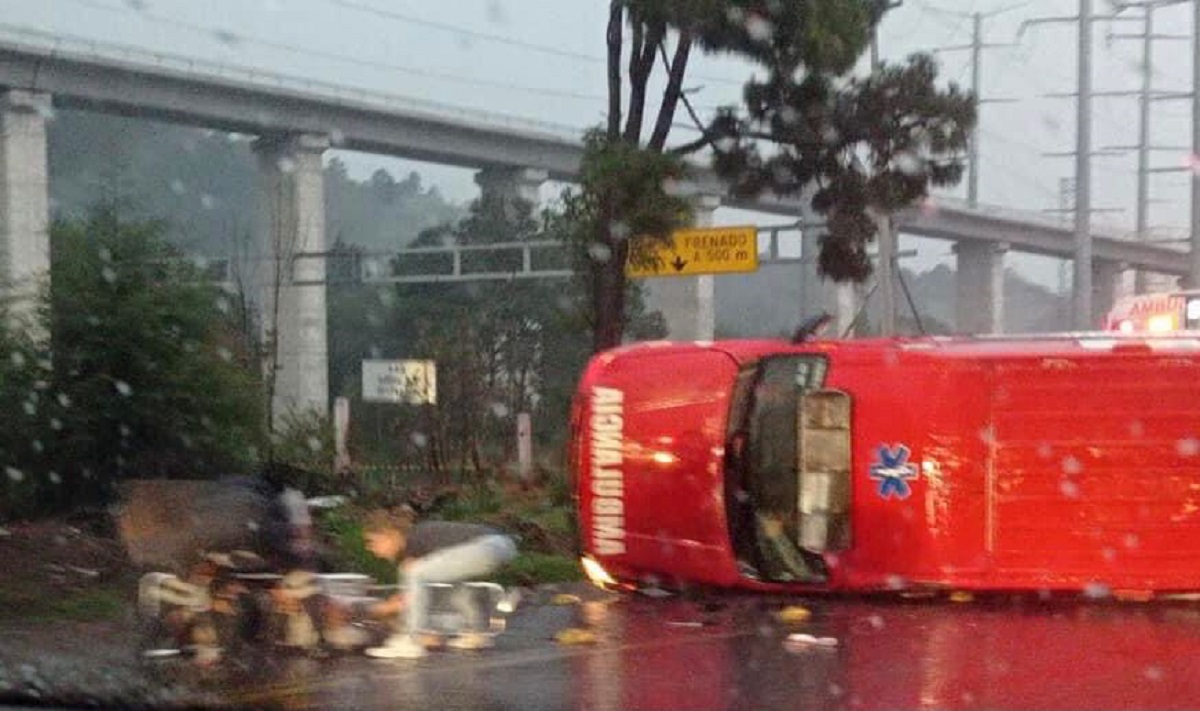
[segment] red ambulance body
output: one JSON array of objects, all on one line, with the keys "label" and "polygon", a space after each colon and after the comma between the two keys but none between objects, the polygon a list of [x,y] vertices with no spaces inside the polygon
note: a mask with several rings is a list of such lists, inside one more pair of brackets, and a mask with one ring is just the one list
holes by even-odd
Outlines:
[{"label": "red ambulance body", "polygon": [[571,456],[587,574],[596,582],[629,586],[694,584],[764,590],[851,591],[928,588],[999,590],[1109,590],[1139,594],[1200,590],[1200,339],[1178,335],[1149,338],[1107,333],[1052,336],[635,344],[596,355],[583,373],[573,407]]}]

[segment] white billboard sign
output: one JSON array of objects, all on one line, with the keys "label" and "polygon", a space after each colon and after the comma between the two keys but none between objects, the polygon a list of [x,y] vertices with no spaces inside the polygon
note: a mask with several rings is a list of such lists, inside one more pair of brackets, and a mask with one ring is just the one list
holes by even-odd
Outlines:
[{"label": "white billboard sign", "polygon": [[436,404],[436,371],[435,362],[430,360],[363,360],[362,365],[363,401],[374,402],[417,404]]}]

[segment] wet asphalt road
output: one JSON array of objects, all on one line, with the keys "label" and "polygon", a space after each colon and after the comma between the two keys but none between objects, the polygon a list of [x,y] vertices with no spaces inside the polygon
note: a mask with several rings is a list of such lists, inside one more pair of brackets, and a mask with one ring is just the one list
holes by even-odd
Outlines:
[{"label": "wet asphalt road", "polygon": [[[961,603],[947,601],[814,599],[744,596],[711,596],[693,600],[596,595],[577,605],[529,605],[517,611],[495,649],[478,653],[435,652],[421,661],[384,661],[355,657],[319,661],[295,660],[280,667],[275,681],[259,679],[232,694],[244,701],[298,708],[427,709],[647,709],[922,708],[957,709],[1200,708],[1200,605],[1193,603],[1150,604],[999,598]],[[568,647],[552,641],[556,631],[581,625],[596,633],[595,644]],[[837,648],[796,647],[785,642],[792,631],[836,637]],[[813,612],[809,621],[788,626],[774,613],[789,603],[802,604]]]}]

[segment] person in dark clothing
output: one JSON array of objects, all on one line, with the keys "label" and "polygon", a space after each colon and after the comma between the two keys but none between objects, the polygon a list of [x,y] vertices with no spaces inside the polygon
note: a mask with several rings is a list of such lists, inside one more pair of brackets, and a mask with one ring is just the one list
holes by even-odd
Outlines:
[{"label": "person in dark clothing", "polygon": [[[489,526],[465,523],[436,521],[414,523],[412,515],[403,511],[379,510],[370,515],[364,525],[364,535],[368,549],[376,556],[399,563],[404,592],[378,604],[373,612],[378,616],[401,615],[401,631],[388,638],[381,646],[368,649],[367,655],[382,658],[420,658],[427,652],[419,637],[426,624],[429,583],[455,583],[476,579],[494,572],[516,556],[516,545],[512,538]],[[491,640],[479,633],[467,632],[451,640],[448,646],[459,649],[478,649],[489,644]]]}]

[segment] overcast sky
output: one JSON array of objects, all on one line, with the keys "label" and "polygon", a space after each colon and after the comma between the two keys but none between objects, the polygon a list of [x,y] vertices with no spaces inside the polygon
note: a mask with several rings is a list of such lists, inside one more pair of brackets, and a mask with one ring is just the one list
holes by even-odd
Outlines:
[{"label": "overcast sky", "polygon": [[[65,43],[74,38],[114,43],[398,95],[447,106],[544,121],[577,131],[602,121],[605,109],[604,36],[607,3],[602,0],[9,0],[0,0],[0,37],[34,40],[26,30],[42,31]],[[1072,150],[1075,132],[1074,101],[1043,95],[1075,90],[1076,25],[1068,23],[1032,26],[1017,38],[1023,20],[1072,16],[1079,7],[1075,0],[906,0],[882,25],[881,48],[884,59],[971,42],[971,12],[984,12],[984,41],[1016,45],[984,50],[981,97],[1013,101],[983,105],[981,115],[980,202],[1033,210],[1057,208],[1061,181],[1074,171],[1071,158],[1046,158],[1043,153]],[[1140,42],[1109,36],[1140,32],[1140,21],[1095,22],[1096,90],[1136,90],[1142,65]],[[1133,230],[1136,156],[1130,153],[1093,162],[1094,207],[1124,210],[1096,215],[1095,221]],[[690,67],[688,83],[697,106],[707,109],[736,100],[751,67],[725,58],[698,57]],[[1164,101],[1154,104],[1152,123],[1156,166],[1179,168],[1189,163],[1190,102]],[[1157,173],[1152,179],[1151,222],[1163,238],[1184,236],[1188,220],[1187,173]],[[365,174],[382,165],[402,174],[414,168],[452,200],[469,201],[476,193],[469,171],[368,156],[347,156],[356,174]],[[1094,147],[1133,144],[1137,138],[1137,101],[1134,96],[1095,99]],[[1156,44],[1153,60],[1155,89],[1187,91],[1191,81],[1191,43],[1165,40]],[[1160,9],[1155,16],[1156,31],[1190,35],[1190,4]],[[1054,260],[1010,257],[1009,264],[1047,284],[1056,284],[1059,270]],[[970,83],[969,51],[939,52],[945,79]],[[922,255],[914,266],[925,268],[949,254],[949,243],[909,240],[903,247],[918,247]],[[722,210],[719,222],[744,222],[757,216]],[[1096,13],[1110,12],[1106,0],[1094,0]],[[677,138],[690,136],[680,127]]]}]

